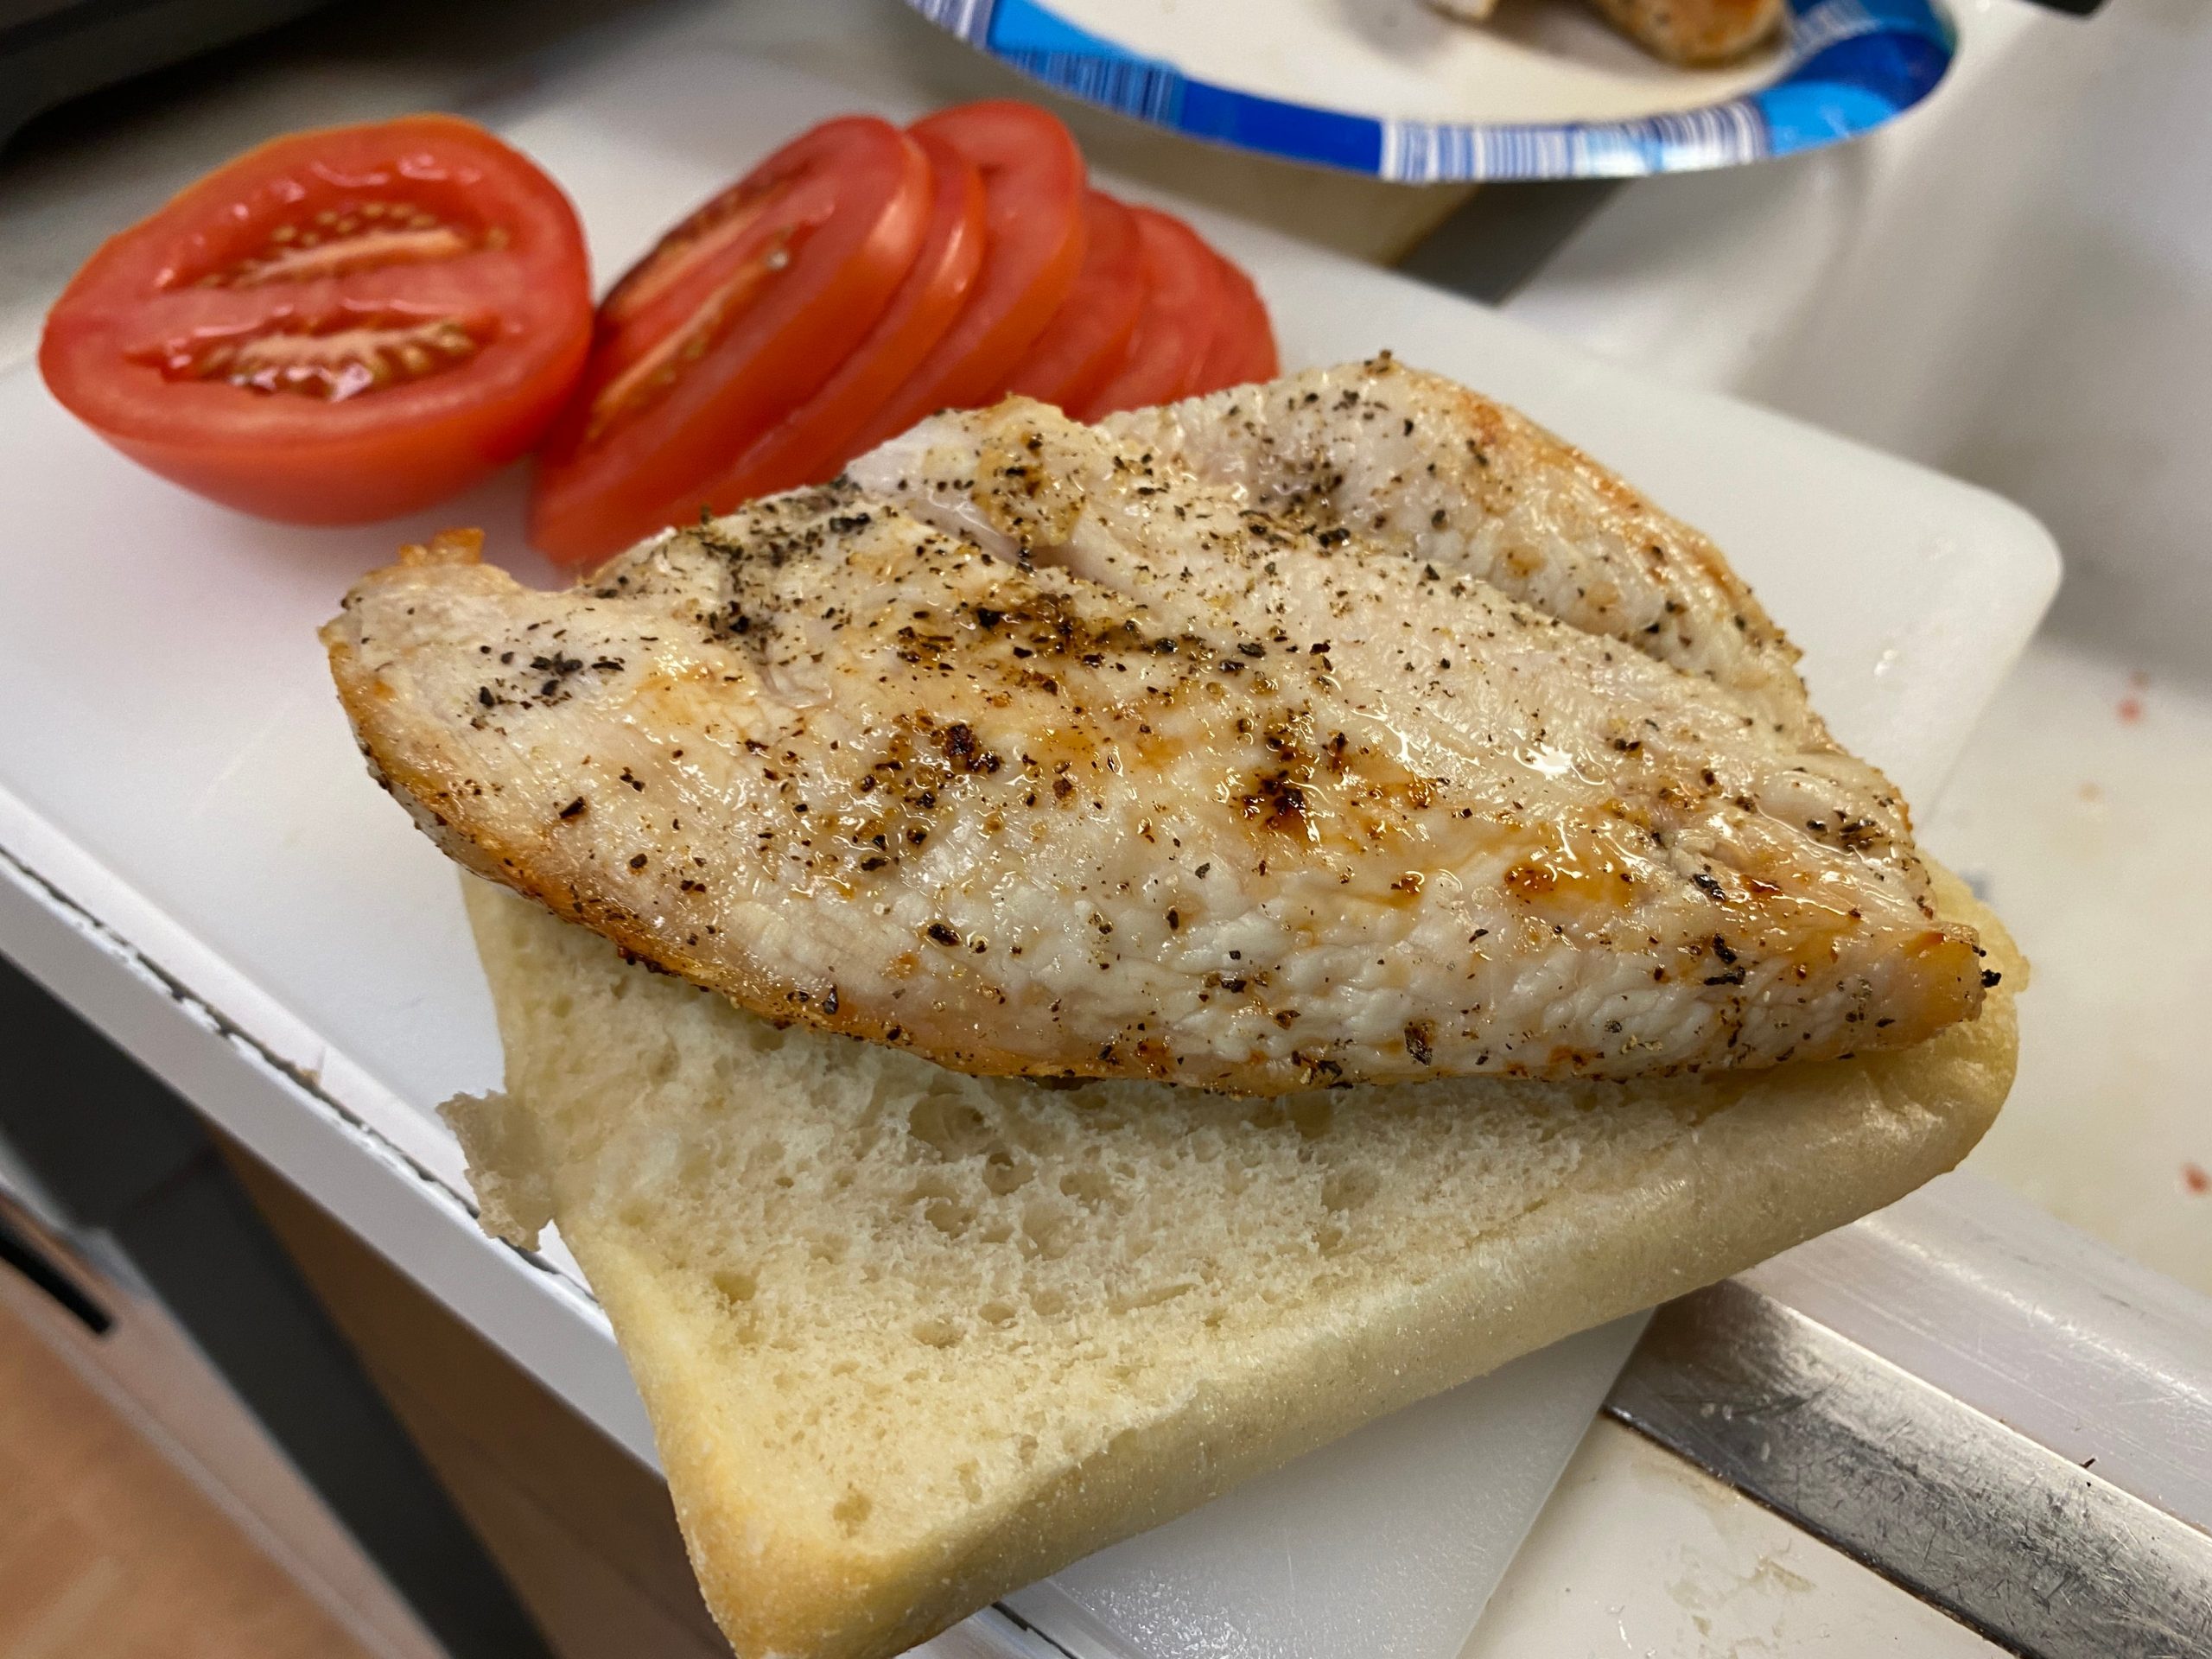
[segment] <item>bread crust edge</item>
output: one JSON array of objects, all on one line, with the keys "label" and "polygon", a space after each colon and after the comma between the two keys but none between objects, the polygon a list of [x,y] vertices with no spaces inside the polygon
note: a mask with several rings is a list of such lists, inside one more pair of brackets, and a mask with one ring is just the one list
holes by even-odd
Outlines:
[{"label": "bread crust edge", "polygon": [[[1224,1367],[1179,1407],[1096,1456],[971,1512],[964,1522],[902,1551],[863,1550],[835,1535],[796,1529],[759,1497],[774,1480],[717,1421],[721,1391],[704,1357],[683,1341],[684,1319],[661,1272],[611,1230],[551,1206],[616,1332],[647,1407],[683,1535],[709,1609],[742,1659],[887,1659],[1003,1595],[1100,1548],[1164,1521],[1380,1416],[1478,1376],[1562,1338],[1705,1286],[1894,1201],[1962,1160],[1993,1122],[2012,1084],[2018,1055],[2015,999],[2026,968],[2002,925],[1949,874],[1933,865],[1941,913],[1976,926],[2000,979],[1976,1021],[1952,1027],[1910,1049],[1736,1076],[1732,1101],[1681,1138],[1633,1184],[1578,1191],[1532,1209],[1503,1236],[1483,1239],[1451,1275],[1402,1291],[1353,1332],[1313,1333],[1301,1363],[1339,1381],[1286,1413],[1277,1377]],[[550,925],[543,913],[471,881],[470,913],[498,1002],[532,970],[516,944],[525,930]]]}]

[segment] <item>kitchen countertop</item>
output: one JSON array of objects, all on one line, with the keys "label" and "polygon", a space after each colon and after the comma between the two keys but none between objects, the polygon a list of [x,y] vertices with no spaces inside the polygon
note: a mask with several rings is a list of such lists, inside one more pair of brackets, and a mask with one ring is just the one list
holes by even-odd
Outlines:
[{"label": "kitchen countertop", "polygon": [[[734,46],[871,92],[938,101],[1030,88],[921,23],[894,0],[821,0],[804,8],[533,0],[461,8],[408,3],[331,10],[194,63],[98,95],[41,119],[0,157],[0,367],[27,359],[49,299],[98,241],[215,162],[272,132],[470,100],[512,84],[537,50],[589,50],[594,30],[705,26]],[[1960,1656],[1997,1650],[1841,1555],[1614,1423],[1597,1423],[1466,1651],[1469,1659],[1531,1653],[1880,1652]],[[1101,166],[1160,182],[1228,209],[1370,257],[1396,255],[1458,203],[1459,193],[1410,191],[1198,147],[1086,110],[1071,117]]]}]

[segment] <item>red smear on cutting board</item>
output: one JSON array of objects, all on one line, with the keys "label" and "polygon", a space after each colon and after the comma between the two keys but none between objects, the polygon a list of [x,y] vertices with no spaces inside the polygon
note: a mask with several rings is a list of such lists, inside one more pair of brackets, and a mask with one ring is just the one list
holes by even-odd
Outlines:
[{"label": "red smear on cutting board", "polygon": [[2182,1166],[2182,1175],[2184,1186],[2191,1195],[2202,1195],[2212,1189],[2212,1179],[2202,1167],[2193,1162],[2185,1162]]}]

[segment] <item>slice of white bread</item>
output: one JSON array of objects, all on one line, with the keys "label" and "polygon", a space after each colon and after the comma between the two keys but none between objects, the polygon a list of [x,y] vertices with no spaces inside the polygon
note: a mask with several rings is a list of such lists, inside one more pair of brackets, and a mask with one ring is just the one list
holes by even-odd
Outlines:
[{"label": "slice of white bread", "polygon": [[1063,1088],[954,1074],[912,1055],[807,1029],[780,1030],[686,982],[626,963],[607,940],[473,878],[468,903],[506,1046],[506,1093],[450,1103],[488,1229],[525,1245],[552,1219],[608,1313],[650,1412],[677,1509],[709,1605],[744,1659],[870,1659],[899,1652],[999,1595],[1383,1414],[1580,1329],[1704,1284],[1891,1201],[1959,1160],[1988,1126],[2012,1083],[2020,963],[1996,919],[1939,874],[1944,910],[1977,927],[2002,978],[1979,1019],[1904,1052],[1766,1071],[1619,1085],[1465,1079],[1250,1101],[1141,1083]]}]

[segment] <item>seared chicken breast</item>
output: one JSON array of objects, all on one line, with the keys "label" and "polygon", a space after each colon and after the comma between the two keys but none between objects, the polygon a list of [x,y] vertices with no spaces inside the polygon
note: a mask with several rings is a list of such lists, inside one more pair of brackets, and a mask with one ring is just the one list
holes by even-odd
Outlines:
[{"label": "seared chicken breast", "polygon": [[373,769],[461,862],[761,1014],[903,1046],[976,1073],[1153,1077],[1250,1094],[1455,1073],[1620,1077],[1820,1058],[1910,1042],[1979,1009],[1982,975],[1973,933],[1936,918],[1902,804],[1881,774],[1838,749],[1805,705],[1785,645],[1711,546],[1516,416],[1383,360],[1085,428],[1027,401],[938,417],[856,464],[851,477],[648,542],[564,593],[525,589],[451,537],[365,579],[325,633],[335,678]]},{"label": "seared chicken breast", "polygon": [[[1473,580],[1580,631],[1605,637],[1729,689],[1796,741],[1828,742],[1796,671],[1797,653],[1708,537],[1650,506],[1630,486],[1522,415],[1442,377],[1410,369],[1387,355],[1368,362],[1306,372],[1262,388],[1243,387],[1176,404],[1108,416],[1105,431],[1152,455],[1156,466],[1229,491],[1246,505],[1332,539],[1341,537]],[[882,468],[864,461],[854,476],[876,477]]]}]

